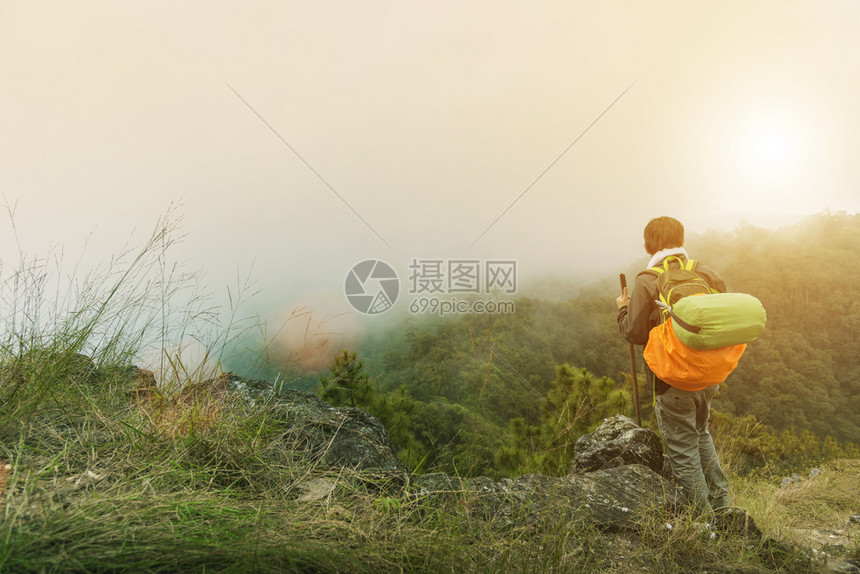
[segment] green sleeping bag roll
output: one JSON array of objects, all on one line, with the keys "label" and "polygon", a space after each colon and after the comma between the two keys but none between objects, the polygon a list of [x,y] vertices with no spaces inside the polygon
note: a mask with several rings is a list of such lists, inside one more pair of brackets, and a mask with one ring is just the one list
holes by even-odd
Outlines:
[{"label": "green sleeping bag roll", "polygon": [[766,322],[766,312],[760,301],[752,295],[741,293],[717,293],[684,297],[674,304],[670,312],[673,328],[678,339],[691,348],[701,350],[714,349],[751,342],[757,338],[763,330]]}]

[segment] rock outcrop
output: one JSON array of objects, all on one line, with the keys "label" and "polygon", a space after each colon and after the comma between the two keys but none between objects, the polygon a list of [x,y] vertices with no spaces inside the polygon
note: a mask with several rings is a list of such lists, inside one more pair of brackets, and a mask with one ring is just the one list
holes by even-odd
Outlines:
[{"label": "rock outcrop", "polygon": [[[613,530],[634,528],[641,511],[676,503],[675,488],[654,470],[662,468],[662,453],[659,440],[652,431],[638,427],[628,417],[616,416],[606,421],[594,432],[582,437],[577,444],[578,470],[566,477],[553,477],[536,474],[497,480],[486,477],[461,479],[438,473],[415,477],[412,484],[418,487],[418,496],[432,495],[443,498],[462,497],[469,512],[491,519],[499,526],[511,525],[520,520],[537,520],[547,509],[563,507],[572,517],[586,518],[598,526]],[[271,405],[276,417],[289,425],[289,437],[324,465],[378,473],[399,487],[405,484],[409,472],[399,460],[383,426],[377,419],[359,409],[331,407],[313,395],[291,390],[283,390]]]},{"label": "rock outcrop", "polygon": [[[261,405],[268,409],[273,422],[284,427],[281,440],[271,448],[279,449],[283,457],[302,456],[331,469],[349,468],[370,475],[381,485],[398,489],[408,486],[408,492],[419,498],[428,497],[458,502],[457,507],[472,515],[479,515],[502,527],[537,520],[550,509],[565,512],[573,519],[583,519],[611,531],[635,528],[642,511],[676,504],[674,487],[658,473],[662,466],[662,453],[659,441],[652,431],[638,427],[628,417],[618,416],[608,419],[594,432],[579,438],[572,473],[564,478],[533,474],[501,480],[484,477],[461,479],[437,473],[414,477],[409,485],[409,471],[398,458],[384,427],[377,419],[360,409],[333,407],[311,394],[284,388],[276,393],[263,381],[248,380],[231,373],[181,389],[177,399],[180,403],[198,396],[224,400],[234,397],[250,406]],[[152,392],[152,378],[138,374],[137,400]]]},{"label": "rock outcrop", "polygon": [[412,483],[421,488],[419,495],[450,499],[459,498],[469,513],[492,521],[499,527],[536,521],[550,509],[567,513],[571,519],[585,519],[598,526],[611,531],[634,529],[642,511],[675,503],[674,490],[663,478],[644,466],[636,464],[601,470],[585,474],[553,477],[537,474],[524,475],[513,479],[494,480],[487,477],[456,479],[437,473],[417,477]]},{"label": "rock outcrop", "polygon": [[335,408],[321,401],[314,395],[284,388],[271,405],[273,417],[287,425],[286,439],[289,447],[297,447],[326,466],[338,468],[345,467],[360,471],[373,471],[396,484],[405,484],[409,472],[397,457],[395,451],[381,422],[374,417],[357,408]]},{"label": "rock outcrop", "polygon": [[583,435],[576,443],[571,472],[577,474],[635,464],[642,465],[657,473],[663,473],[663,456],[661,442],[657,435],[649,429],[640,427],[631,419],[622,415],[617,415],[605,420],[594,432]]},{"label": "rock outcrop", "polygon": [[499,526],[507,526],[523,520],[535,521],[550,508],[566,510],[572,518],[585,519],[606,530],[622,530],[634,528],[643,511],[677,504],[676,488],[654,470],[662,469],[662,452],[659,440],[652,431],[638,427],[627,417],[617,416],[608,419],[592,433],[585,435],[578,441],[573,472],[566,477],[553,477],[535,474],[499,480],[483,477],[461,480],[439,473],[428,474],[414,478],[413,483],[420,488],[419,495],[441,497],[463,497],[463,507],[493,521]]}]

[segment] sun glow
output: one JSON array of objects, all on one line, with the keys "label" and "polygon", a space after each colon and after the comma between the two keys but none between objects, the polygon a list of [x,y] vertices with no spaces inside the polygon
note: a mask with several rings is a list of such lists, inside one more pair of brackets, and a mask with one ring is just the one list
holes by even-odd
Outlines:
[{"label": "sun glow", "polygon": [[736,98],[723,114],[715,115],[714,133],[719,134],[714,140],[716,149],[722,150],[714,156],[721,167],[721,193],[715,204],[716,208],[743,213],[752,211],[793,213],[811,209],[820,209],[814,191],[817,185],[814,175],[816,167],[820,162],[820,150],[815,146],[820,139],[820,127],[799,99],[781,99],[775,95],[768,97]]},{"label": "sun glow", "polygon": [[756,118],[747,125],[743,133],[741,143],[741,158],[746,174],[756,179],[773,180],[783,180],[794,172],[800,158],[800,138],[798,128],[791,118],[773,115]]}]

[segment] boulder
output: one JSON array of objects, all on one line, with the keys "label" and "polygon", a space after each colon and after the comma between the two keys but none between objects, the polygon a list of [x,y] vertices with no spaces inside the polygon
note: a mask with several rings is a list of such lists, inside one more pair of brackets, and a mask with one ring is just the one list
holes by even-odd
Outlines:
[{"label": "boulder", "polygon": [[452,478],[438,473],[417,477],[412,483],[420,488],[418,495],[433,494],[436,499],[445,494],[451,499],[458,499],[463,503],[457,506],[472,515],[491,521],[499,528],[536,522],[551,512],[563,512],[572,520],[585,520],[609,531],[617,531],[635,529],[643,512],[676,504],[675,490],[670,483],[650,469],[640,465],[626,465],[616,468],[605,469],[586,474],[563,477],[553,477],[537,474],[524,475],[513,479],[494,480],[487,477],[464,479]]},{"label": "boulder", "polygon": [[419,475],[413,479],[412,485],[418,487],[419,491],[416,493],[420,496],[424,496],[430,494],[449,494],[460,486],[459,482],[444,473],[436,472]]},{"label": "boulder", "polygon": [[345,467],[360,471],[371,471],[396,484],[405,484],[409,471],[399,460],[383,426],[378,419],[357,408],[335,408],[320,400],[314,395],[290,389],[283,389],[269,406],[274,419],[286,425],[287,430],[284,436],[284,448],[291,450],[297,448],[326,467],[339,468]]},{"label": "boulder", "polygon": [[634,464],[642,465],[658,473],[662,473],[664,464],[661,441],[653,431],[640,427],[631,419],[622,415],[617,415],[607,419],[594,431],[580,437],[575,446],[575,452],[571,470],[571,474],[579,474]]},{"label": "boulder", "polygon": [[663,458],[661,441],[653,431],[639,427],[630,418],[619,415],[608,419],[593,432],[581,437],[577,443],[571,474],[566,477],[553,477],[536,474],[525,475],[512,479],[494,480],[485,476],[463,480],[436,473],[417,477],[412,483],[419,488],[417,496],[433,495],[435,499],[448,493],[449,497],[462,497],[462,507],[502,527],[537,521],[549,511],[564,512],[572,519],[584,519],[606,530],[615,531],[637,528],[642,513],[661,507],[670,508],[678,506],[677,488],[662,476]]},{"label": "boulder", "polygon": [[581,475],[570,475],[566,479],[579,489],[579,500],[583,501],[584,506],[591,521],[610,530],[627,529],[635,527],[642,511],[652,511],[658,507],[675,508],[679,502],[676,487],[652,469],[639,464],[627,464],[622,466],[600,470]]},{"label": "boulder", "polygon": [[271,399],[276,393],[272,385],[266,381],[262,380],[244,378],[232,372],[229,372],[221,376],[227,380],[227,391],[238,395],[251,405]]}]

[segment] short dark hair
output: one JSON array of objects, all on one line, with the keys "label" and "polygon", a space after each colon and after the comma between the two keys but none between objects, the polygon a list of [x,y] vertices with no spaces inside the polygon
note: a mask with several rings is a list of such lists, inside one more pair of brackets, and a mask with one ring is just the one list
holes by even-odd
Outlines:
[{"label": "short dark hair", "polygon": [[654,254],[661,250],[676,247],[682,247],[684,243],[684,227],[679,221],[671,217],[664,216],[653,219],[646,225],[644,232],[645,245],[646,251],[650,254]]}]

